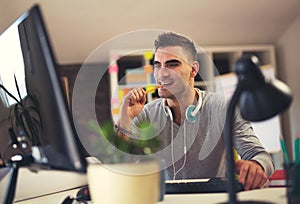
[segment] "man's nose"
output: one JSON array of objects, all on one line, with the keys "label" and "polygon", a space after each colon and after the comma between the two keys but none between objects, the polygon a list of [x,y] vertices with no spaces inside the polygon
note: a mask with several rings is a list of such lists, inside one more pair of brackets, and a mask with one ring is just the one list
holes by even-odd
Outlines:
[{"label": "man's nose", "polygon": [[161,77],[165,77],[170,75],[170,71],[167,67],[163,66],[162,66],[159,71]]}]

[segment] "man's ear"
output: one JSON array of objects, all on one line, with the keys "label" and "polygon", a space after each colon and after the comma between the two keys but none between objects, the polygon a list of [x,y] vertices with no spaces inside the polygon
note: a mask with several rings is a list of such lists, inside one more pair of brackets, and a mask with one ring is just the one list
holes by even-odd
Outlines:
[{"label": "man's ear", "polygon": [[191,77],[193,77],[193,78],[197,76],[195,75],[197,75],[199,70],[199,66],[200,66],[198,61],[194,61],[192,64]]}]

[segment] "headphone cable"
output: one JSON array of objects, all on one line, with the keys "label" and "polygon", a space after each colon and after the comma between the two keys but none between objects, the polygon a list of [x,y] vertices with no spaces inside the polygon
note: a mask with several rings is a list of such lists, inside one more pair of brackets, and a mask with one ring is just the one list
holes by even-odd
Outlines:
[{"label": "headphone cable", "polygon": [[177,179],[176,178],[176,176],[185,166],[187,158],[187,152],[186,139],[187,141],[186,136],[185,120],[183,126],[184,131],[183,135],[184,151],[184,158],[182,166],[176,171],[174,155],[174,140],[173,125],[173,121],[171,121],[171,128],[172,142],[171,147],[172,155],[171,153],[172,158],[173,172],[173,180]]}]

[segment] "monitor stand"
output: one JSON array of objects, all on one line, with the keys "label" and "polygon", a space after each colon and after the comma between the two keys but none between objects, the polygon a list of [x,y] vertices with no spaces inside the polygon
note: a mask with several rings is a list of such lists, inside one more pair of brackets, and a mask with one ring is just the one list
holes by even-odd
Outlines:
[{"label": "monitor stand", "polygon": [[9,174],[10,174],[9,183],[4,200],[4,203],[8,204],[12,204],[13,202],[16,188],[18,172],[19,171],[19,167],[17,163],[12,163]]}]

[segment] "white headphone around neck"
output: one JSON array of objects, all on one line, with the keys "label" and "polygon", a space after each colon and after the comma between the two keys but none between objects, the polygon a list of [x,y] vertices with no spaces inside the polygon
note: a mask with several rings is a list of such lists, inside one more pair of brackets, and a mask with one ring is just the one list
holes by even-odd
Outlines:
[{"label": "white headphone around neck", "polygon": [[[190,122],[195,122],[196,118],[198,117],[199,111],[202,106],[202,97],[199,89],[197,88],[195,88],[196,92],[198,95],[198,101],[196,105],[189,105],[187,108],[185,112],[186,119]],[[164,109],[167,116],[168,118],[169,116],[172,122],[173,120],[173,118],[172,113],[169,107],[164,102]]]},{"label": "white headphone around neck", "polygon": [[[175,181],[176,177],[176,176],[185,166],[187,158],[187,143],[186,132],[185,121],[183,127],[184,128],[183,133],[184,138],[183,139],[184,157],[182,166],[176,170],[175,164],[174,149],[174,137],[173,124],[171,124],[171,137],[172,141],[171,146],[171,155],[173,170],[173,178]],[[189,105],[186,110],[185,112],[186,118],[189,122],[195,122],[198,116],[200,108],[202,107],[202,97],[201,93],[199,89],[195,88],[196,92],[198,95],[198,101],[196,105]],[[171,122],[173,122],[173,116],[170,108],[167,106],[166,101],[164,101],[163,106],[164,106],[164,110],[166,114],[166,116],[170,118]]]}]

